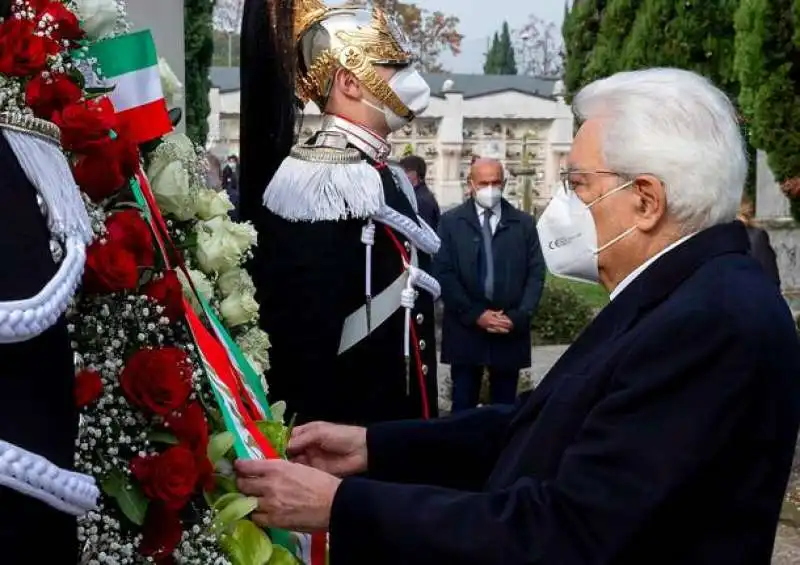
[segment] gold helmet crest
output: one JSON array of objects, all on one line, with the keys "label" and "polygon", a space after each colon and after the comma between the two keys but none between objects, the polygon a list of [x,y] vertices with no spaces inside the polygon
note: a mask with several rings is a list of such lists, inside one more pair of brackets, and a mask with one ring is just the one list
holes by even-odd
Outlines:
[{"label": "gold helmet crest", "polygon": [[295,0],[293,29],[298,52],[297,83],[298,96],[305,102],[313,101],[323,110],[330,91],[331,82],[337,70],[343,68],[353,73],[365,88],[397,115],[410,119],[414,117],[413,112],[404,104],[387,83],[375,70],[373,65],[406,66],[412,63],[414,58],[407,39],[395,22],[380,8],[367,9],[360,6],[348,5],[329,9],[319,0]]}]

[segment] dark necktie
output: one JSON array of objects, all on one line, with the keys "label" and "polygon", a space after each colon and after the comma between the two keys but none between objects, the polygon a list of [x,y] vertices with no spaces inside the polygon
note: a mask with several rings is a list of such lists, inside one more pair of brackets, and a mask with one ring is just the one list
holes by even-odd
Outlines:
[{"label": "dark necktie", "polygon": [[492,244],[492,232],[491,223],[492,211],[486,208],[483,215],[483,227],[482,231],[483,237],[484,251],[486,263],[486,269],[484,282],[485,296],[490,302],[493,298],[494,284],[494,266]]}]

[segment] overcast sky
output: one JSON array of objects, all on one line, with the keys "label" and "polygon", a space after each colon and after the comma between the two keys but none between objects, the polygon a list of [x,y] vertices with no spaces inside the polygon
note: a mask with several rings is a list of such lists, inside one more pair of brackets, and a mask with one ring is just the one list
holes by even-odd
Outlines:
[{"label": "overcast sky", "polygon": [[528,16],[532,13],[545,20],[553,22],[560,26],[562,22],[565,0],[416,0],[417,5],[430,11],[439,10],[446,14],[458,16],[460,20],[459,30],[465,37],[462,43],[462,54],[454,58],[449,55],[442,58],[446,68],[454,72],[477,73],[482,72],[487,39],[502,26],[502,21],[507,20],[511,29],[520,27],[528,21]]}]

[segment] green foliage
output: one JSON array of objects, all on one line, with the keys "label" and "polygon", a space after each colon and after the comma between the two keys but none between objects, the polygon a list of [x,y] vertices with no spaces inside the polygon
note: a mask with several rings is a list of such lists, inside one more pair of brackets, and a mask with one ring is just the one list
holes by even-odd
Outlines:
[{"label": "green foliage", "polygon": [[[752,143],[767,152],[769,165],[779,183],[800,177],[800,68],[797,63],[800,56],[800,2],[789,0],[742,0],[735,18],[736,35],[734,69],[740,84],[739,102],[746,119]],[[792,201],[792,213],[796,220],[800,220],[800,202]]]},{"label": "green foliage", "polygon": [[498,74],[496,71],[499,65],[499,35],[496,31],[485,56],[485,61],[483,69],[485,74]]},{"label": "green foliage", "polygon": [[593,318],[594,312],[591,304],[570,286],[555,280],[547,280],[540,304],[532,323],[532,327],[534,343],[539,345],[552,344],[567,344],[573,342]]},{"label": "green foliage", "polygon": [[620,56],[626,39],[630,33],[637,14],[637,9],[641,4],[641,0],[609,0],[606,7],[599,25],[597,40],[593,50],[589,53],[585,67],[582,72],[582,83],[584,84],[619,71],[622,67],[620,63]]},{"label": "green foliage", "polygon": [[124,475],[119,471],[115,469],[106,477],[101,481],[101,487],[104,493],[115,500],[123,514],[134,524],[138,526],[143,526],[149,504],[149,500],[144,494],[141,489],[136,483],[131,481],[129,477]]},{"label": "green foliage", "polygon": [[486,60],[484,66],[484,74],[507,75],[517,74],[518,70],[516,65],[515,54],[512,42],[508,23],[504,21],[501,33],[495,33],[493,37],[491,45],[486,55]]},{"label": "green foliage", "polygon": [[184,0],[184,16],[185,24],[184,33],[186,64],[186,133],[195,144],[205,146],[208,129],[207,117],[210,111],[208,94],[211,88],[209,73],[213,56],[214,45],[212,19],[214,0]]},{"label": "green foliage", "polygon": [[562,28],[566,61],[564,72],[564,81],[567,99],[569,102],[577,91],[588,82],[584,76],[584,72],[592,53],[597,43],[600,25],[607,2],[606,0],[582,0],[576,1],[565,20]]}]

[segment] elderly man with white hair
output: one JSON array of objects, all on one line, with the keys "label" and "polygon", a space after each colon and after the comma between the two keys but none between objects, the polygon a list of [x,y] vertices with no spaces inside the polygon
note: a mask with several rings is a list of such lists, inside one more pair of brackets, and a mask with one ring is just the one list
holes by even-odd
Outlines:
[{"label": "elderly man with white hair", "polygon": [[654,69],[618,74],[588,85],[575,97],[574,110],[581,123],[564,174],[564,186],[539,220],[540,239],[547,264],[557,274],[602,283],[613,299],[559,361],[539,387],[513,407],[481,408],[439,421],[385,423],[365,429],[314,423],[296,429],[289,450],[297,462],[243,463],[238,466],[241,490],[262,496],[259,519],[267,525],[330,530],[330,564],[452,565],[768,565],[791,462],[800,414],[800,350],[791,315],[776,286],[749,255],[745,226],[735,221],[747,166],[735,110],[724,94],[699,75],[675,69]]}]

